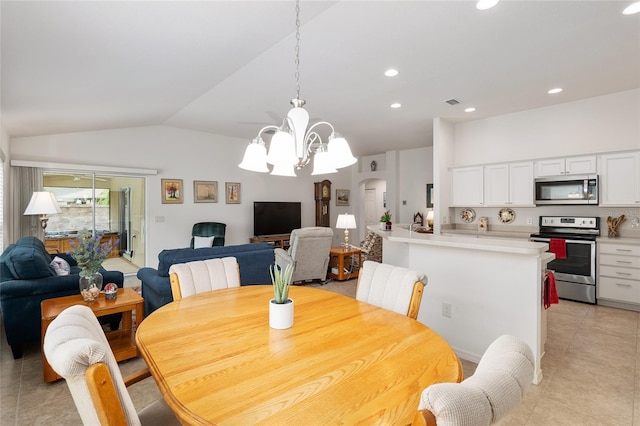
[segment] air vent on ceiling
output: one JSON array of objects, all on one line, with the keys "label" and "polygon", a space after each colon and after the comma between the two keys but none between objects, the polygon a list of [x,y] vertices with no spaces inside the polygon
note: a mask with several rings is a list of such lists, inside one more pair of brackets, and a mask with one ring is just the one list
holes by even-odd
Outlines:
[{"label": "air vent on ceiling", "polygon": [[461,103],[460,101],[454,98],[444,101],[450,105],[456,105]]}]

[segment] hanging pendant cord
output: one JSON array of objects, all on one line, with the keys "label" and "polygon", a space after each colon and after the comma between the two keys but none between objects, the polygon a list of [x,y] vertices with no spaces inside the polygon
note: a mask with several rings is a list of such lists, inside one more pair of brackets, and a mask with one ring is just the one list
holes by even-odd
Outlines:
[{"label": "hanging pendant cord", "polygon": [[295,56],[295,63],[296,69],[295,73],[296,85],[296,98],[300,100],[300,85],[299,83],[300,73],[299,69],[300,65],[300,61],[299,57],[300,49],[299,45],[300,39],[300,22],[299,15],[300,9],[299,4],[299,0],[296,0],[296,33]]}]

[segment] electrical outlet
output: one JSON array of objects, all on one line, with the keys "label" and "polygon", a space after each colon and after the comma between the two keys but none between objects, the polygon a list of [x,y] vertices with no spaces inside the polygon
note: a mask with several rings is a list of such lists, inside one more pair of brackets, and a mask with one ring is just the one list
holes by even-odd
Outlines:
[{"label": "electrical outlet", "polygon": [[631,229],[634,230],[640,230],[640,218],[638,217],[633,217],[631,220]]},{"label": "electrical outlet", "polygon": [[526,222],[528,225],[532,225],[533,221],[532,218],[528,217],[530,218],[527,218]]},{"label": "electrical outlet", "polygon": [[165,217],[163,216],[155,216],[155,223],[163,223],[165,221]]},{"label": "electrical outlet", "polygon": [[451,318],[452,316],[452,305],[449,303],[443,303],[442,306],[442,316],[444,317]]},{"label": "electrical outlet", "polygon": [[448,216],[442,216],[442,224],[448,224],[449,218]]}]

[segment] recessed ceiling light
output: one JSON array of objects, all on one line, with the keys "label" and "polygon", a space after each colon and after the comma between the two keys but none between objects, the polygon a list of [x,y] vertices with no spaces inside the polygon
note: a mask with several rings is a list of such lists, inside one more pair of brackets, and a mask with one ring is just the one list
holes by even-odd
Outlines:
[{"label": "recessed ceiling light", "polygon": [[394,69],[389,69],[385,71],[384,75],[388,77],[394,77],[398,75],[399,74],[398,70]]},{"label": "recessed ceiling light", "polygon": [[396,109],[401,107],[402,106],[401,104],[396,102],[397,103],[393,103],[389,106],[392,108]]},{"label": "recessed ceiling light", "polygon": [[625,15],[631,15],[640,12],[640,2],[635,2],[625,8],[622,13]]},{"label": "recessed ceiling light", "polygon": [[548,94],[556,94],[561,92],[564,90],[561,88],[553,88],[548,91]]},{"label": "recessed ceiling light", "polygon": [[464,110],[466,112],[472,112],[476,111],[476,108],[474,107],[469,107]]},{"label": "recessed ceiling light", "polygon": [[492,8],[497,5],[497,3],[501,0],[479,0],[476,5],[477,10],[486,10]]}]

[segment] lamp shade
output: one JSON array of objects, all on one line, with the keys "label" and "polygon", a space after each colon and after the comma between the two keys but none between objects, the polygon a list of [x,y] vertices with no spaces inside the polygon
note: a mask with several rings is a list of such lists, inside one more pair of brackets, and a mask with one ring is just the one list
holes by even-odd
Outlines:
[{"label": "lamp shade", "polygon": [[292,135],[279,129],[273,136],[270,143],[270,147],[266,159],[269,164],[278,165],[295,165],[298,161],[295,151],[294,139]]},{"label": "lamp shade", "polygon": [[353,156],[350,148],[347,142],[344,138],[340,137],[331,137],[328,143],[328,151],[331,156],[333,160],[333,164],[335,168],[341,168],[349,166],[357,162],[357,159]]},{"label": "lamp shade", "polygon": [[315,153],[313,161],[314,165],[312,175],[319,175],[324,174],[337,173],[337,169],[332,165],[332,159],[329,153],[325,151],[319,151]]},{"label": "lamp shade", "polygon": [[339,214],[337,220],[336,228],[341,229],[354,229],[356,228],[356,224],[355,217],[353,214]]},{"label": "lamp shade", "polygon": [[266,162],[267,152],[264,143],[261,139],[250,143],[247,147],[242,161],[239,165],[240,168],[251,171],[260,172],[269,172]]},{"label": "lamp shade", "polygon": [[24,212],[24,215],[35,215],[58,214],[62,213],[54,194],[51,192],[41,191],[43,192],[34,192],[29,203]]}]

